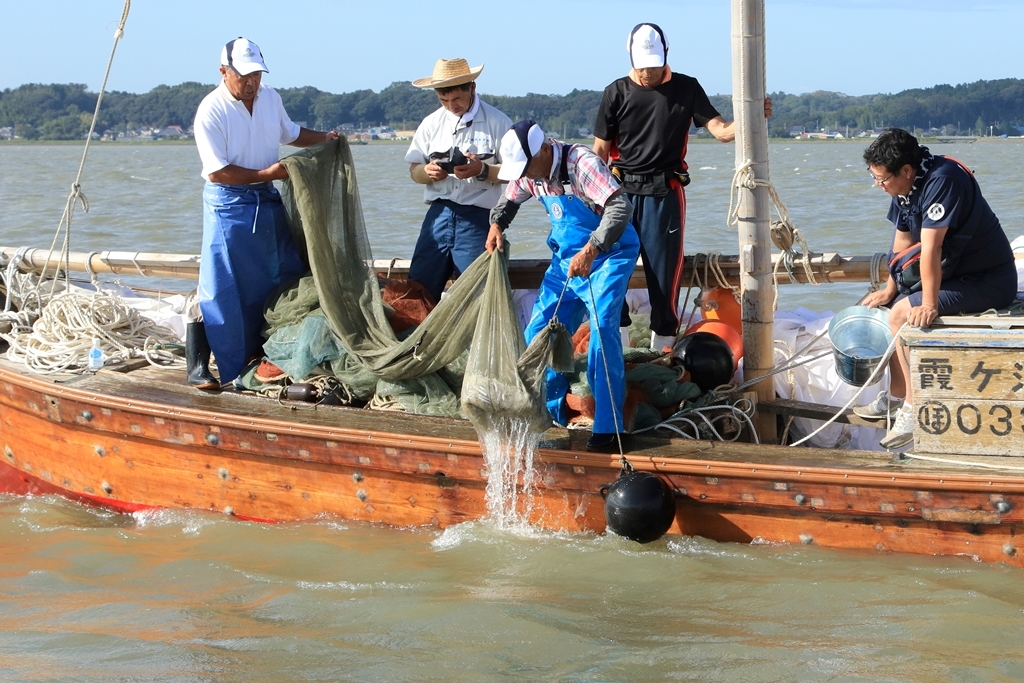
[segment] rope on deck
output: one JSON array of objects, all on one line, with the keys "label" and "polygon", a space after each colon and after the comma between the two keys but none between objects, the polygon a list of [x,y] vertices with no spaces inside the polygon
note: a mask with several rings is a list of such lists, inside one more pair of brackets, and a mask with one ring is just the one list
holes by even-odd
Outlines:
[{"label": "rope on deck", "polygon": [[934,456],[928,456],[905,452],[899,455],[904,458],[947,464],[952,464],[966,466],[1000,470],[1019,471],[1024,471],[1024,467],[1003,465],[996,465],[989,463],[974,462]]},{"label": "rope on deck", "polygon": [[141,357],[156,365],[172,365],[182,362],[170,349],[180,347],[180,340],[174,331],[151,320],[125,304],[118,295],[105,292],[86,293],[78,291],[66,291],[58,294],[48,301],[39,318],[27,330],[20,325],[7,334],[0,334],[10,345],[6,355],[9,360],[24,363],[30,370],[39,374],[53,374],[62,372],[83,373],[88,371],[88,354],[94,338],[100,339],[106,364]]},{"label": "rope on deck", "polygon": [[[26,257],[26,250],[20,249],[9,261],[4,273],[6,289],[5,304],[0,321],[10,322],[10,333],[1,335],[9,344],[7,359],[24,362],[30,370],[42,374],[87,371],[87,356],[94,338],[99,338],[106,358],[112,361],[144,356],[151,364],[167,365],[179,362],[169,349],[180,346],[177,334],[140,314],[117,296],[100,291],[92,292],[75,291],[70,280],[70,246],[73,217],[78,204],[88,214],[89,201],[82,189],[83,173],[118,44],[123,37],[132,0],[125,0],[87,136],[80,163],[46,259],[47,265],[63,232],[60,261],[63,266],[49,279],[46,264],[38,277],[19,273],[17,267]],[[85,263],[92,284],[98,288],[98,277],[90,265],[95,252],[91,252]]]}]

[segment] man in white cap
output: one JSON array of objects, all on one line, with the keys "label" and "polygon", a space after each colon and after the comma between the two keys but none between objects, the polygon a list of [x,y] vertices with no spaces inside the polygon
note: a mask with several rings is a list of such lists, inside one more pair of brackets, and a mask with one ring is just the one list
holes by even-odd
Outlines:
[{"label": "man in white cap", "polygon": [[[214,389],[235,379],[251,359],[261,356],[265,298],[280,284],[308,270],[293,243],[279,193],[271,181],[288,178],[287,170],[279,162],[279,145],[306,147],[338,138],[337,132],[317,132],[298,126],[289,117],[277,92],[261,83],[262,74],[268,71],[258,45],[241,37],[228,42],[221,50],[221,84],[200,103],[194,123],[196,141],[202,163],[201,174],[207,181],[204,191],[204,224],[198,295],[203,320],[187,325],[186,348],[189,384],[204,389]],[[216,358],[220,375],[219,382],[208,369],[211,348]]]},{"label": "man in white cap", "polygon": [[482,253],[489,225],[488,210],[495,205],[501,193],[498,176],[501,160],[498,144],[512,122],[506,115],[481,100],[476,91],[475,81],[484,67],[470,68],[466,59],[457,58],[449,60],[438,59],[431,76],[413,81],[413,86],[435,90],[441,106],[420,123],[405,157],[413,180],[424,185],[424,201],[429,205],[412,258],[409,277],[423,285],[437,302],[453,273],[458,276]]},{"label": "man in white cap", "polygon": [[[679,325],[677,309],[684,254],[683,249],[686,203],[684,187],[690,182],[685,159],[690,124],[705,128],[719,141],[729,142],[735,139],[734,123],[725,122],[695,78],[672,71],[667,62],[668,43],[660,26],[643,22],[630,31],[627,41],[632,67],[628,75],[613,82],[604,91],[594,130],[595,138],[594,151],[611,165],[633,204],[633,224],[640,235],[641,249],[651,308],[652,348],[660,349],[674,344]],[[765,98],[765,116],[771,116],[771,100]],[[628,325],[628,310],[623,310],[622,324]]]},{"label": "man in white cap", "polygon": [[[491,212],[486,247],[489,252],[504,245],[503,234],[523,203],[533,195],[546,207],[552,226],[548,241],[553,253],[525,333],[528,342],[546,327],[557,309],[558,319],[572,332],[581,324],[584,312],[589,313],[591,333],[589,345],[587,376],[595,402],[594,426],[586,448],[593,451],[618,451],[617,434],[622,434],[625,387],[622,342],[618,328],[620,312],[640,248],[636,232],[629,226],[632,207],[607,165],[587,147],[546,140],[543,131],[532,121],[520,121],[501,140],[502,167],[499,178],[510,181],[502,197]],[[547,371],[547,408],[557,423],[566,424],[564,400],[569,385],[566,376]]]}]

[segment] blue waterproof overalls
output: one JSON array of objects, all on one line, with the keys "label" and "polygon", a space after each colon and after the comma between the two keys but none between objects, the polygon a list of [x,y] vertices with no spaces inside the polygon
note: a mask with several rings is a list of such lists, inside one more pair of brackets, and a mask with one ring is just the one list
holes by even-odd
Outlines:
[{"label": "blue waterproof overalls", "polygon": [[[588,351],[587,377],[595,402],[594,433],[623,432],[623,408],[625,393],[624,365],[619,327],[620,315],[629,279],[635,268],[639,251],[639,240],[635,230],[629,226],[607,253],[600,252],[594,261],[589,278],[573,277],[569,281],[556,316],[572,334],[580,326],[584,311],[589,312],[591,333]],[[553,253],[549,267],[545,273],[525,336],[527,343],[546,327],[553,314],[566,281],[571,258],[587,244],[591,234],[599,226],[600,218],[579,198],[567,194],[562,196],[539,196],[549,215],[552,227],[547,242]],[[568,388],[568,378],[549,369],[547,373],[547,401],[549,413],[556,422],[566,425],[565,398]],[[561,152],[566,156],[570,150],[567,144]]]},{"label": "blue waterproof overalls", "polygon": [[250,359],[263,355],[261,331],[265,323],[264,307],[268,295],[282,283],[305,273],[308,269],[298,254],[289,230],[280,194],[270,182],[251,185],[228,185],[207,182],[204,189],[204,223],[198,296],[208,341],[217,363],[221,383],[225,384],[237,377]]}]

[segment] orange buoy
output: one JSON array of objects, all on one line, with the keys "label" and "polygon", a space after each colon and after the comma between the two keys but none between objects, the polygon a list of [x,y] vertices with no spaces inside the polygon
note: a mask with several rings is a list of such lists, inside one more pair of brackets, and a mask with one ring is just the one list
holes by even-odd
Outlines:
[{"label": "orange buoy", "polygon": [[742,310],[731,290],[727,288],[719,287],[703,291],[701,295],[702,302],[701,307],[701,315],[704,320],[718,320],[732,328],[737,333],[742,334]]},{"label": "orange buoy", "polygon": [[729,347],[732,353],[733,359],[733,372],[737,369],[739,360],[743,355],[743,342],[741,334],[723,321],[707,319],[699,321],[684,332],[684,337],[692,333],[700,331],[710,333],[722,339]]}]

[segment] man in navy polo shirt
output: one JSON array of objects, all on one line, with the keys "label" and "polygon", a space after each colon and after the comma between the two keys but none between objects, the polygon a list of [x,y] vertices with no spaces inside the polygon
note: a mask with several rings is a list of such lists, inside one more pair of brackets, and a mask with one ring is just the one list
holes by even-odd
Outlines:
[{"label": "man in navy polo shirt", "polygon": [[[905,323],[917,327],[928,327],[938,316],[977,312],[1008,307],[1016,297],[1017,277],[1013,252],[997,217],[986,201],[972,172],[955,159],[931,154],[914,136],[902,129],[886,129],[865,151],[864,158],[874,182],[892,197],[887,218],[895,225],[890,272],[886,287],[869,295],[864,302],[869,307],[890,305],[889,322],[894,335]],[[886,448],[900,448],[912,442],[914,417],[907,381],[909,371],[906,357],[898,351],[890,361],[890,392],[881,394],[872,404],[855,409],[856,415],[881,420],[895,411],[895,423],[880,444]]]},{"label": "man in navy polo shirt", "polygon": [[[696,78],[672,71],[667,62],[668,42],[657,24],[646,23],[636,26],[626,39],[632,67],[628,75],[613,82],[604,91],[594,130],[594,151],[612,166],[634,208],[632,222],[639,234],[651,309],[652,347],[659,349],[674,344],[679,325],[677,309],[684,254],[683,250],[686,203],[684,188],[689,181],[685,159],[690,124],[705,128],[719,141],[730,142],[735,139],[734,123],[725,123]],[[766,97],[764,105],[766,118],[771,116],[771,101]],[[621,324],[628,325],[628,311],[624,310]]]}]

